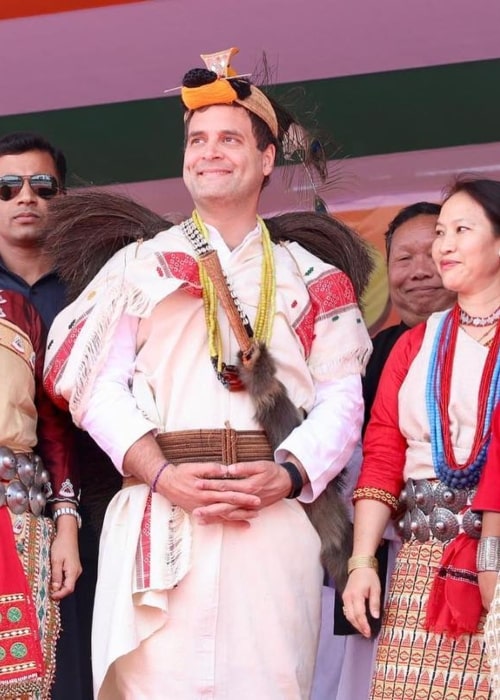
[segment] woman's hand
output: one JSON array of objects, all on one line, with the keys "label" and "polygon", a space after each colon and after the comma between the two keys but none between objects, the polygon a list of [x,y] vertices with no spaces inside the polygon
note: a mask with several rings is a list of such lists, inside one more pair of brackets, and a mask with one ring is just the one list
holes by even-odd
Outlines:
[{"label": "woman's hand", "polygon": [[350,574],[346,587],[343,593],[344,613],[348,620],[362,635],[368,638],[371,636],[371,630],[367,616],[367,601],[371,616],[378,619],[380,616],[380,604],[381,588],[379,576],[374,568],[364,567],[353,570]]},{"label": "woman's hand", "polygon": [[494,571],[486,571],[478,573],[478,582],[481,595],[482,604],[486,611],[489,611],[493,599],[498,578],[498,572]]},{"label": "woman's hand", "polygon": [[51,547],[51,597],[55,600],[60,600],[74,591],[76,582],[82,571],[78,548],[78,524],[76,518],[71,515],[62,515],[57,518],[56,535]]}]

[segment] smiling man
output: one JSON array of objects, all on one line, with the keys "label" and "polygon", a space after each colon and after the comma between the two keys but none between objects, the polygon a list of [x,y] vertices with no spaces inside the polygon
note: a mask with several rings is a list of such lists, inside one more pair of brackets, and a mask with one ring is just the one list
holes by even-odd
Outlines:
[{"label": "smiling man", "polygon": [[[192,70],[184,77],[185,133],[184,180],[196,207],[191,219],[118,251],[79,297],[54,323],[45,377],[51,393],[68,400],[75,420],[94,436],[124,476],[124,487],[109,505],[103,530],[93,632],[94,686],[97,700],[228,699],[305,700],[309,698],[319,630],[322,577],[319,538],[299,501],[313,502],[346,464],[360,435],[362,415],[361,376],[371,345],[349,277],[293,242],[274,243],[263,220],[257,215],[260,193],[272,170],[283,133],[273,106],[261,90],[228,72],[228,55],[208,58],[207,69]],[[219,302],[214,285],[198,255],[213,257],[216,250],[237,312]],[[271,409],[278,394],[293,407],[294,427],[278,425],[285,415]],[[259,357],[272,357],[271,364],[256,369]],[[239,363],[239,349],[250,343]]]},{"label": "smiling man", "polygon": [[419,202],[400,211],[390,225],[386,234],[389,285],[391,300],[403,323],[408,327],[412,327],[427,319],[431,313],[449,308],[455,301],[454,293],[444,288],[438,271],[432,259],[431,251],[436,235],[436,224],[440,209],[438,205],[426,202]]},{"label": "smiling man", "polygon": [[363,390],[365,402],[365,427],[369,419],[371,409],[381,372],[393,345],[402,333],[421,322],[425,321],[432,313],[450,308],[454,303],[456,295],[443,287],[441,277],[432,258],[432,245],[436,237],[436,225],[440,209],[438,204],[427,202],[419,202],[403,208],[391,222],[385,235],[390,299],[401,320],[400,324],[392,326],[378,333],[373,342],[373,350],[363,382]]}]

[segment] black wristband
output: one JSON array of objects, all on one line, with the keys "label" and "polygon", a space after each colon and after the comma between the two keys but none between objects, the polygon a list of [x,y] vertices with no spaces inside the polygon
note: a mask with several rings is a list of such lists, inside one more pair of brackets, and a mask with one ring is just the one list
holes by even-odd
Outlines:
[{"label": "black wristband", "polygon": [[290,492],[285,498],[292,499],[297,498],[300,494],[303,488],[304,484],[303,479],[299,470],[296,465],[291,462],[284,462],[280,464],[287,472],[290,477],[292,486]]}]

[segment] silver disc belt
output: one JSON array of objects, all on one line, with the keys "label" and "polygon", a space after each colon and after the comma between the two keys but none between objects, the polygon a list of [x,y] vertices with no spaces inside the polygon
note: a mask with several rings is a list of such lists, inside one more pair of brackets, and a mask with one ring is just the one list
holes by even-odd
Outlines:
[{"label": "silver disc belt", "polygon": [[7,447],[0,446],[0,507],[5,506],[13,513],[17,515],[30,511],[34,516],[42,516],[47,499],[51,494],[51,489],[48,471],[44,467],[40,457],[32,453],[15,453]]},{"label": "silver disc belt", "polygon": [[480,538],[481,532],[481,515],[471,510],[469,506],[476,489],[460,489],[452,488],[438,480],[420,480],[408,479],[400,497],[400,505],[404,512],[398,523],[398,529],[404,541],[417,540],[421,542],[425,542],[433,538],[446,542],[456,537],[461,531],[473,538]]}]

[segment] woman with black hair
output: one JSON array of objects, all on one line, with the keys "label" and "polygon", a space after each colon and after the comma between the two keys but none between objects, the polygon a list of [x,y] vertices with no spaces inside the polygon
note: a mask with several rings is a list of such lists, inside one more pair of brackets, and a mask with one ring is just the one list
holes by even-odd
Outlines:
[{"label": "woman with black hair", "polygon": [[363,466],[355,493],[354,551],[348,565],[349,579],[343,597],[346,615],[362,634],[370,636],[368,616],[380,617],[380,587],[374,554],[390,515],[397,517],[404,541],[396,562],[383,619],[371,698],[451,698],[486,700],[489,696],[488,669],[484,647],[483,628],[484,617],[478,585],[476,554],[481,528],[480,518],[469,507],[484,464],[493,411],[500,397],[500,183],[491,180],[458,180],[446,197],[437,222],[433,256],[446,288],[457,292],[457,303],[451,310],[434,314],[425,322],[406,332],[398,341],[385,366],[365,437]]}]

